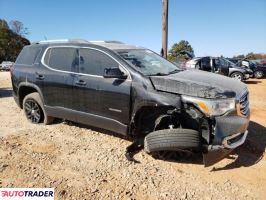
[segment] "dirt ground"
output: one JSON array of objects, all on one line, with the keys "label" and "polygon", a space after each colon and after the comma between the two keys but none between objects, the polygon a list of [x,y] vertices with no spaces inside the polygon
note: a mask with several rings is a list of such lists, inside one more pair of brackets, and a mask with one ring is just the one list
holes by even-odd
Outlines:
[{"label": "dirt ground", "polygon": [[198,157],[192,157],[188,159],[170,160],[155,159],[141,151],[134,157],[141,163],[132,163],[127,161],[124,155],[126,148],[131,142],[106,131],[101,131],[73,123],[59,121],[49,126],[31,124],[26,119],[22,110],[18,108],[13,99],[9,72],[0,72],[0,187],[55,187],[56,199],[167,199],[266,199],[266,160],[265,156],[266,138],[266,79],[262,80],[250,79],[247,83],[250,93],[251,121],[249,129],[249,135],[246,143],[236,150],[234,154],[211,167],[205,168]]}]

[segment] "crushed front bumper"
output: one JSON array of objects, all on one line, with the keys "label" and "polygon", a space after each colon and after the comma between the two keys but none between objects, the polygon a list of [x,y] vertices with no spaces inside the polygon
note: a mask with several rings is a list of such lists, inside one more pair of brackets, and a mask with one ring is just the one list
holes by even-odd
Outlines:
[{"label": "crushed front bumper", "polygon": [[224,116],[215,118],[216,123],[214,131],[214,137],[211,144],[209,145],[208,146],[206,151],[203,155],[203,159],[205,167],[212,165],[226,157],[226,156],[232,152],[232,150],[236,148],[244,143],[248,134],[248,130],[247,130],[249,123],[249,115],[245,117],[245,116],[232,115],[226,116]]}]

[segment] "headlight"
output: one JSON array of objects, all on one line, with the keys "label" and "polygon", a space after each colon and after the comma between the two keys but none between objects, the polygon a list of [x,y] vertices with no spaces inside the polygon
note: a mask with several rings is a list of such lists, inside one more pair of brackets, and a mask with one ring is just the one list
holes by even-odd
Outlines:
[{"label": "headlight", "polygon": [[185,102],[192,103],[204,113],[208,116],[217,116],[222,115],[231,110],[234,110],[235,108],[236,103],[234,98],[222,99],[208,99],[192,97],[183,95],[182,97],[182,101]]}]

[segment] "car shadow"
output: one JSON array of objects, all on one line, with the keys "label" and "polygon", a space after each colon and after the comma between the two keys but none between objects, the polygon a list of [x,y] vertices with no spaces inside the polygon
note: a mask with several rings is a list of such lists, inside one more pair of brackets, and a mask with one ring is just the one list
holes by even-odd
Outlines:
[{"label": "car shadow", "polygon": [[54,123],[63,123],[61,122],[65,123],[70,126],[75,126],[81,128],[89,129],[93,131],[98,132],[111,136],[116,137],[130,141],[133,141],[133,139],[127,136],[122,135],[111,131],[110,130],[106,130],[101,128],[91,126],[79,123],[66,120],[56,119]]},{"label": "car shadow", "polygon": [[10,88],[0,88],[0,98],[11,97],[12,95],[12,89]]},{"label": "car shadow", "polygon": [[230,156],[229,154],[229,159],[232,155],[236,156],[236,159],[232,162],[223,167],[217,168],[213,168],[212,172],[213,171],[215,171],[228,170],[243,167],[249,167],[259,162],[263,157],[265,152],[266,144],[266,127],[263,126],[253,121],[251,121],[249,127],[249,133],[245,143],[234,151]]},{"label": "car shadow", "polygon": [[[218,167],[213,167],[212,171],[228,170],[243,167],[249,167],[259,162],[263,158],[266,146],[266,128],[263,126],[251,120],[249,127],[249,133],[245,143],[230,154],[227,158],[232,160],[232,162],[223,167],[217,168]],[[172,162],[188,164],[203,165],[203,158],[201,152],[188,152],[161,152],[150,155],[155,159],[162,160],[168,162]],[[107,130],[70,121],[63,121],[70,126],[76,126],[82,128],[91,129],[92,131],[96,131],[107,135],[124,139],[128,141],[133,142],[132,138]],[[133,154],[136,154],[140,151],[137,151]]]},{"label": "car shadow", "polygon": [[[249,129],[249,133],[245,143],[241,146],[236,149],[229,155],[225,158],[232,160],[232,162],[222,167],[216,167],[214,166],[211,171],[217,171],[228,170],[243,167],[249,167],[254,165],[260,161],[263,157],[265,152],[266,144],[266,127],[263,126],[253,121],[250,121]],[[202,165],[203,164],[202,160],[202,156],[201,153],[192,153],[191,155],[183,156],[181,153],[180,157],[176,156],[176,157],[172,156],[170,157],[166,156],[166,157],[162,156],[157,159],[159,159],[171,162],[183,163],[194,164]]]},{"label": "car shadow", "polygon": [[162,152],[156,153],[152,155],[155,159],[161,160],[169,162],[173,162],[178,163],[188,164],[203,165],[203,157],[201,152],[185,152],[179,151],[181,152]]},{"label": "car shadow", "polygon": [[244,82],[247,84],[257,84],[262,82],[263,81],[255,80],[248,80]]}]

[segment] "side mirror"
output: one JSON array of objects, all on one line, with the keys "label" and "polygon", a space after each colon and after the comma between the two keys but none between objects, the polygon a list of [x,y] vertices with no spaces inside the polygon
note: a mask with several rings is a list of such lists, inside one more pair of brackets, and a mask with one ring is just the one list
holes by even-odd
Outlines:
[{"label": "side mirror", "polygon": [[103,77],[106,78],[113,78],[126,79],[127,77],[127,75],[122,72],[119,68],[106,68],[104,69],[104,73]]}]

